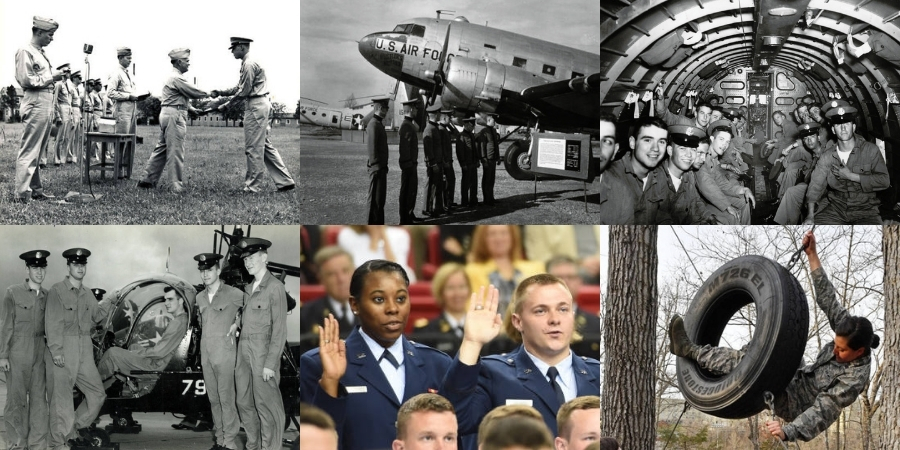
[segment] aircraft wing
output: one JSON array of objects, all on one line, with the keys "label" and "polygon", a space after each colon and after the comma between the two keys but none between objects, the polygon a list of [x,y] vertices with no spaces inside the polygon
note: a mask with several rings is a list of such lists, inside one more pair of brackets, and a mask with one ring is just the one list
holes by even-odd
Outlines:
[{"label": "aircraft wing", "polygon": [[598,73],[577,77],[567,80],[563,80],[526,88],[520,94],[519,100],[533,107],[545,115],[556,114],[560,111],[565,111],[582,117],[599,118],[600,104],[600,94],[599,87],[602,76]]}]

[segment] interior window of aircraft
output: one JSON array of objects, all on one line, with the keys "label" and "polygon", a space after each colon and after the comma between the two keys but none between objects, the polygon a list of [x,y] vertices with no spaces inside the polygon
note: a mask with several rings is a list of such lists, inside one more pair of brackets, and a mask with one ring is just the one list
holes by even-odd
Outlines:
[{"label": "interior window of aircraft", "polygon": [[332,123],[335,124],[338,122],[337,116],[332,116]]},{"label": "interior window of aircraft", "polygon": [[514,57],[513,62],[513,66],[523,68],[526,66],[527,60],[522,58],[516,57]]},{"label": "interior window of aircraft", "polygon": [[739,81],[724,81],[720,83],[720,88],[724,89],[743,90],[745,86],[743,82]]},{"label": "interior window of aircraft", "polygon": [[545,74],[551,75],[555,75],[555,68],[556,67],[545,64],[543,67],[542,73]]},{"label": "interior window of aircraft", "polygon": [[745,99],[744,97],[736,96],[730,96],[726,98],[726,102],[729,104],[735,104],[740,105],[745,103]]},{"label": "interior window of aircraft", "polygon": [[791,90],[795,89],[794,83],[782,72],[778,72],[776,79],[776,85],[777,89],[782,90]]},{"label": "interior window of aircraft", "polygon": [[780,97],[776,98],[776,104],[779,105],[790,105],[794,104],[794,99],[791,97]]},{"label": "interior window of aircraft", "polygon": [[411,27],[410,34],[414,36],[420,37],[424,37],[425,31],[425,27],[420,25],[415,25],[414,23]]}]

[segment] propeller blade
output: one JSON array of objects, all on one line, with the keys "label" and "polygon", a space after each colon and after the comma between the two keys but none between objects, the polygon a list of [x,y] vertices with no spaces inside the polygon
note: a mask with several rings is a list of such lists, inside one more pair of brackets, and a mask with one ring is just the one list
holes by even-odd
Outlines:
[{"label": "propeller blade", "polygon": [[441,58],[438,68],[433,77],[434,84],[430,97],[429,95],[428,104],[429,106],[433,105],[438,94],[438,89],[443,87],[445,77],[443,71],[447,58],[447,53],[452,23],[448,21],[448,25],[442,49]]}]

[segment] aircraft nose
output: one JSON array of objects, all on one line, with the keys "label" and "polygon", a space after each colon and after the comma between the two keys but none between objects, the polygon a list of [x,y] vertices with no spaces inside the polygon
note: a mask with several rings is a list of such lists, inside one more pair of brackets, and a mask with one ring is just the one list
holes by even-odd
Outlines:
[{"label": "aircraft nose", "polygon": [[[388,75],[395,77],[399,77],[402,71],[403,56],[395,52],[388,51],[386,46],[383,45],[385,37],[383,33],[372,33],[359,40],[358,49],[361,55],[372,65]],[[379,40],[383,44],[379,47]]]}]

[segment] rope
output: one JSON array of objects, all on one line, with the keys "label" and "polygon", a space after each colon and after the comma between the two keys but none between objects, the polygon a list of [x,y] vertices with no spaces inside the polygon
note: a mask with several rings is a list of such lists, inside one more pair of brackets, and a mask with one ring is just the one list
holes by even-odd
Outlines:
[{"label": "rope", "polygon": [[666,450],[671,439],[674,435],[675,431],[681,420],[685,412],[690,408],[690,404],[686,401],[685,401],[683,409],[676,422],[675,425],[667,438],[666,443],[663,450]]}]

